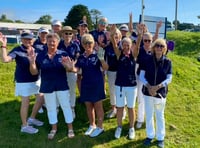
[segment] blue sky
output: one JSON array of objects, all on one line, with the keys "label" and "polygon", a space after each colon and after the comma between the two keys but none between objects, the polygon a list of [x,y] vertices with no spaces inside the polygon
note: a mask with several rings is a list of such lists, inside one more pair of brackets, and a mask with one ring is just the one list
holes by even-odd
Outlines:
[{"label": "blue sky", "polygon": [[[34,22],[44,15],[51,15],[53,19],[57,19],[63,21],[67,15],[72,6],[79,4],[82,4],[88,7],[88,10],[95,9],[99,10],[103,16],[107,17],[110,23],[121,23],[128,22],[129,17],[128,16],[131,11],[133,14],[133,21],[138,22],[141,11],[141,0],[98,0],[55,0],[5,0],[1,2],[0,9],[0,15],[5,14],[8,19],[17,20],[21,20],[25,22]],[[162,17],[167,17],[168,20],[171,21],[175,20],[175,4],[176,0],[144,0],[145,9],[144,10],[144,14],[146,15]],[[198,15],[200,15],[200,10],[199,8],[200,4],[200,0],[178,0],[178,19],[181,23],[185,22],[186,23],[200,24],[200,19],[197,18]]]}]

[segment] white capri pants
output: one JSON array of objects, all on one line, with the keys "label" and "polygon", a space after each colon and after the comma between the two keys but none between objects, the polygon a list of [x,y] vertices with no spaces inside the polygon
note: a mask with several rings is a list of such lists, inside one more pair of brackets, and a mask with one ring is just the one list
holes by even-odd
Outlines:
[{"label": "white capri pants", "polygon": [[67,79],[69,87],[70,99],[70,103],[71,107],[75,107],[76,99],[76,88],[77,74],[72,72],[67,72]]},{"label": "white capri pants", "polygon": [[67,90],[63,91],[55,91],[52,93],[44,93],[44,98],[47,110],[47,113],[50,125],[51,124],[56,124],[58,122],[57,115],[57,102],[58,102],[62,109],[64,116],[66,124],[67,123],[72,123],[73,121],[72,111],[71,108],[69,98],[69,91]]},{"label": "white capri pants", "polygon": [[115,88],[116,73],[117,72],[107,71],[108,84],[109,88],[110,100],[110,104],[114,106],[116,105],[116,101]]},{"label": "white capri pants", "polygon": [[137,92],[137,88],[136,86],[132,87],[125,87],[115,86],[116,100],[116,106],[119,107],[124,107],[126,104],[128,108],[134,108],[135,106]]}]

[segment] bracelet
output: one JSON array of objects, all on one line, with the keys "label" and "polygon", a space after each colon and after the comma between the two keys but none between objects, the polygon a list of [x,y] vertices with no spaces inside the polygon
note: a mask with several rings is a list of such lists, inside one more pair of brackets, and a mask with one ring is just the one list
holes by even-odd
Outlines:
[{"label": "bracelet", "polygon": [[1,48],[6,48],[7,50],[7,47],[5,46],[1,46]]}]

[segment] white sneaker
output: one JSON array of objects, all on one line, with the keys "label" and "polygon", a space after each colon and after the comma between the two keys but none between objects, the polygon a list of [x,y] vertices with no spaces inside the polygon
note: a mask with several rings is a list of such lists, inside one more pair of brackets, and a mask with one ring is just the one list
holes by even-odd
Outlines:
[{"label": "white sneaker", "polygon": [[114,118],[115,117],[117,112],[115,108],[114,110],[110,110],[107,116],[107,118]]},{"label": "white sneaker", "polygon": [[85,135],[89,135],[97,128],[95,127],[90,125],[86,132],[85,131]]},{"label": "white sneaker", "polygon": [[31,126],[27,125],[28,126],[22,126],[21,128],[21,132],[27,133],[30,134],[34,134],[38,132],[38,129],[35,128]]},{"label": "white sneaker", "polygon": [[136,124],[136,128],[139,129],[142,127],[143,123],[144,122],[137,122]]},{"label": "white sneaker", "polygon": [[117,127],[115,131],[115,138],[119,139],[121,136],[122,128],[121,127]]},{"label": "white sneaker", "polygon": [[42,126],[43,126],[44,122],[37,120],[39,119],[34,119],[29,117],[27,121],[28,125]]},{"label": "white sneaker", "polygon": [[98,127],[96,128],[95,128],[91,134],[89,136],[93,138],[93,137],[97,137],[98,136],[105,131],[103,130],[105,129]]},{"label": "white sneaker", "polygon": [[135,129],[133,127],[129,129],[129,139],[134,139],[135,137]]},{"label": "white sneaker", "polygon": [[44,111],[42,107],[38,110],[38,113],[43,113]]}]

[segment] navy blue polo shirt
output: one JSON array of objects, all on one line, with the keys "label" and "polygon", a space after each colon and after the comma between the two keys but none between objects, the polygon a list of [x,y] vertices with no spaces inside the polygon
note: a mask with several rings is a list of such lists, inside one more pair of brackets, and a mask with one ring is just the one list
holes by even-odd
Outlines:
[{"label": "navy blue polo shirt", "polygon": [[47,54],[48,53],[41,52],[43,53],[39,53],[36,59],[36,63],[37,67],[41,74],[41,81],[40,92],[43,93],[51,93],[55,91],[60,91],[67,90],[69,89],[67,81],[66,69],[64,67],[61,62],[61,57],[64,56],[68,56],[68,55],[65,51],[57,50],[55,56],[51,60]]},{"label": "navy blue polo shirt", "polygon": [[71,41],[69,46],[66,47],[64,43],[64,40],[61,40],[58,46],[59,51],[60,50],[64,50],[63,51],[67,52],[68,56],[72,59],[75,60],[79,57],[77,56],[80,55],[80,49],[78,44],[72,41]]},{"label": "navy blue polo shirt", "polygon": [[[145,60],[141,66],[141,70],[144,70],[145,72],[145,78],[149,84],[153,86],[157,85],[161,83],[165,80],[167,79],[167,75],[170,74],[172,74],[172,66],[171,61],[164,56],[158,61],[156,59],[154,55],[151,55]],[[163,87],[158,90],[157,93],[159,93],[165,98],[167,94],[168,89],[167,86],[165,87]],[[146,87],[143,87],[143,93],[146,95],[150,96]],[[158,97],[160,96],[155,96]]]},{"label": "navy blue polo shirt", "polygon": [[94,40],[94,41],[98,43],[98,38],[99,36],[103,36],[104,38],[103,42],[106,46],[107,42],[107,38],[105,32],[106,31],[102,31],[95,30],[88,32],[93,36]]},{"label": "navy blue polo shirt", "polygon": [[41,42],[40,38],[38,37],[33,44],[34,49],[35,48],[37,53],[43,52],[47,52],[47,46],[46,42],[45,44]]},{"label": "navy blue polo shirt", "polygon": [[30,82],[34,82],[38,80],[38,75],[33,75],[30,73],[29,66],[30,66],[29,61],[27,55],[27,50],[25,46],[23,45],[16,47],[11,50],[8,54],[8,56],[12,57],[12,59],[15,59],[16,65],[15,73],[14,78],[17,83],[23,83]]},{"label": "navy blue polo shirt", "polygon": [[118,60],[118,66],[116,78],[115,85],[120,86],[136,86],[137,83],[136,82],[135,70],[136,60],[135,62],[133,55],[132,57],[132,53],[131,52],[128,56],[124,55],[121,51],[121,54]]},{"label": "navy blue polo shirt", "polygon": [[146,52],[143,46],[141,48],[140,46],[139,53],[137,59],[137,64],[138,62],[139,66],[137,70],[137,75],[141,74],[140,73],[141,66],[140,66],[151,54],[151,52],[150,51]]},{"label": "navy blue polo shirt", "polygon": [[115,55],[114,49],[112,43],[109,43],[109,45],[105,47],[105,57],[106,61],[109,66],[108,72],[109,71],[114,71],[112,72],[117,71],[117,67],[118,63],[116,53]]}]

